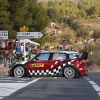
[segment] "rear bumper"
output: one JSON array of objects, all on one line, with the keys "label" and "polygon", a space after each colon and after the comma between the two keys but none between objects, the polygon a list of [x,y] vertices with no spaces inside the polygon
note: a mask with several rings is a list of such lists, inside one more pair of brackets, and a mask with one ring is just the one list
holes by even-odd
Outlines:
[{"label": "rear bumper", "polygon": [[88,70],[86,69],[82,69],[84,70],[80,70],[81,77],[82,76],[87,76],[88,74]]}]

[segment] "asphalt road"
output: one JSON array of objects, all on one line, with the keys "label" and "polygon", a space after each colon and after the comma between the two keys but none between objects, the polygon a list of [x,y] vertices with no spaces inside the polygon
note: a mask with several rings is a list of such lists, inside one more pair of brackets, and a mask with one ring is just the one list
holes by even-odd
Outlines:
[{"label": "asphalt road", "polygon": [[[5,90],[2,95],[2,92],[0,92],[1,100],[100,100],[100,73],[96,73],[92,72],[86,77],[84,77],[72,79],[67,79],[63,77],[49,77],[31,78],[21,78],[23,79],[17,78],[12,78],[8,77],[4,78],[0,77],[0,80],[2,80],[3,80],[2,83],[0,82],[0,89],[1,87],[2,89],[1,84],[7,84],[9,84],[2,87],[4,88],[5,87]],[[10,85],[10,90],[13,85],[14,87],[12,89],[16,88],[15,92],[13,92],[9,95],[4,95],[3,97],[3,94],[7,92],[6,90]],[[5,80],[9,80],[10,81],[5,81]],[[20,88],[17,88],[18,87]]]}]

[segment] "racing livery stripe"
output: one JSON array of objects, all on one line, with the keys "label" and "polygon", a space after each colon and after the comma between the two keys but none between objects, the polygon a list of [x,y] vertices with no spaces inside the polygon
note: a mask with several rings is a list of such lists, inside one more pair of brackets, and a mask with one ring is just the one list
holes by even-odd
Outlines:
[{"label": "racing livery stripe", "polygon": [[[62,66],[58,66],[58,67],[53,69],[52,71],[48,69],[49,70],[29,70],[29,74],[32,75],[60,75],[60,72],[63,67],[66,66],[66,63],[63,63]],[[55,67],[53,66],[55,65],[51,65],[51,68]],[[68,63],[69,64],[71,64],[70,60]],[[56,65],[58,62],[55,62]]]},{"label": "racing livery stripe", "polygon": [[29,74],[32,75],[59,75],[60,74],[60,70],[63,69],[61,68],[65,66],[57,66],[59,67],[52,70],[53,71],[49,70],[29,70]]}]

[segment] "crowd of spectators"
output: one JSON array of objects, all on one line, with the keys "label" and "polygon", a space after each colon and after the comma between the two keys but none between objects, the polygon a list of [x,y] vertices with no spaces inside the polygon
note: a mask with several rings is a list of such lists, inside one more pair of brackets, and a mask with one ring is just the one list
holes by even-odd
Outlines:
[{"label": "crowd of spectators", "polygon": [[38,46],[29,42],[25,43],[25,51],[24,48],[24,43],[22,43],[18,40],[16,40],[10,39],[12,40],[7,40],[3,41],[5,40],[0,41],[0,49],[2,52],[2,57],[4,60],[8,60],[14,58],[18,59],[19,60],[25,60],[26,56],[28,58],[31,58],[34,54],[38,53],[41,49],[40,46]]}]

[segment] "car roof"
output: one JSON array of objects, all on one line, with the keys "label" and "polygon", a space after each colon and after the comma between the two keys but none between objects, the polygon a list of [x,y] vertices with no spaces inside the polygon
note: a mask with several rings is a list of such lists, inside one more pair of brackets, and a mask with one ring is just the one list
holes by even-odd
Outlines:
[{"label": "car roof", "polygon": [[63,53],[70,54],[74,53],[77,54],[75,53],[79,54],[79,52],[73,51],[60,51],[54,50],[50,51],[52,50],[48,51],[42,50],[44,51],[39,52],[42,53],[58,53],[56,52],[61,53]]}]

